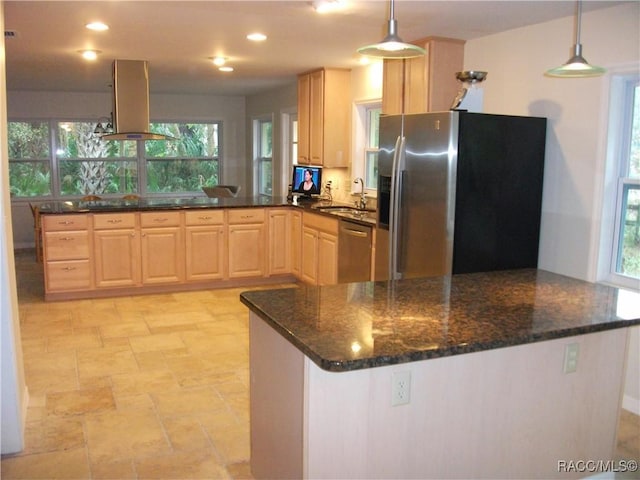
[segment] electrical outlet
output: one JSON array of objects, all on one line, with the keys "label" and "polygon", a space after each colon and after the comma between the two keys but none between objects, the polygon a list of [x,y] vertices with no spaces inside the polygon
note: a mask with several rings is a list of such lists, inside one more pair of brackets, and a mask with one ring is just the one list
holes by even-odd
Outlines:
[{"label": "electrical outlet", "polygon": [[392,406],[396,406],[410,403],[411,371],[405,371],[403,372],[394,372],[392,375]]},{"label": "electrical outlet", "polygon": [[577,371],[577,366],[579,350],[579,343],[573,343],[565,346],[564,367],[564,373],[572,373]]}]

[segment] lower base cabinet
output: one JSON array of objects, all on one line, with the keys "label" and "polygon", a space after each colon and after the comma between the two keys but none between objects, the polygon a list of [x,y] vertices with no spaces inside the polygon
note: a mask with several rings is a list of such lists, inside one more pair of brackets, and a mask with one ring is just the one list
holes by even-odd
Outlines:
[{"label": "lower base cabinet", "polygon": [[268,277],[295,277],[312,285],[328,285],[337,283],[338,244],[338,220],[325,215],[310,213],[296,208],[252,208],[196,209],[183,211],[109,212],[61,215],[42,214],[43,224],[46,299],[90,298],[95,290],[96,295],[117,295],[120,289],[147,287],[145,292],[152,292],[157,285],[165,291],[173,285],[184,285],[178,289],[201,283],[235,280],[235,284],[267,281]]},{"label": "lower base cabinet", "polygon": [[338,279],[338,220],[321,215],[304,212],[303,217],[301,249],[301,277],[303,281],[316,285],[327,285],[336,284]]}]

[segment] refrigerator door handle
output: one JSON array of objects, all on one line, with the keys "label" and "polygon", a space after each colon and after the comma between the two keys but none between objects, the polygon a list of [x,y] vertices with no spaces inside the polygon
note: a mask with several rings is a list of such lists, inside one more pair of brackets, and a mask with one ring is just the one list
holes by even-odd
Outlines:
[{"label": "refrigerator door handle", "polygon": [[399,224],[401,189],[401,183],[402,177],[401,172],[405,164],[405,136],[399,136],[396,141],[392,167],[391,190],[391,195],[389,219],[389,279],[397,279],[401,277],[398,271],[398,262],[400,239]]}]

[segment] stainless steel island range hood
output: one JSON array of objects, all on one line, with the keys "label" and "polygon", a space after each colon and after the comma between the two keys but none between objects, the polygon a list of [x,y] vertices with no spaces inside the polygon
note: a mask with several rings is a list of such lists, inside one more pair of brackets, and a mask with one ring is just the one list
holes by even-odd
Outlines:
[{"label": "stainless steel island range hood", "polygon": [[176,140],[172,137],[155,133],[149,132],[149,107],[148,62],[137,60],[114,60],[113,65],[113,124],[115,133],[101,136],[106,140]]}]

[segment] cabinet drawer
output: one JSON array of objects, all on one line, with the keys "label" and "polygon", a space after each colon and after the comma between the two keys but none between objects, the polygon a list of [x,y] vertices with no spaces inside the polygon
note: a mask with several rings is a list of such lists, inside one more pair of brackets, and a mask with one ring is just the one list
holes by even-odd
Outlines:
[{"label": "cabinet drawer", "polygon": [[55,262],[47,262],[46,266],[47,272],[46,276],[47,286],[47,291],[85,290],[90,288],[90,279],[91,277],[89,260],[75,260],[77,261]]},{"label": "cabinet drawer", "polygon": [[240,224],[259,223],[263,223],[265,219],[265,209],[228,209],[228,224]]},{"label": "cabinet drawer", "polygon": [[307,213],[305,212],[303,215],[303,222],[304,226],[314,228],[318,230],[323,231],[337,235],[338,233],[338,220],[327,216]]},{"label": "cabinet drawer", "polygon": [[83,230],[88,228],[88,216],[83,214],[77,215],[42,215],[42,220],[45,231],[60,231]]},{"label": "cabinet drawer", "polygon": [[71,231],[67,232],[45,232],[45,252],[47,261],[58,260],[89,259],[89,243],[87,231]]},{"label": "cabinet drawer", "polygon": [[174,211],[160,211],[158,212],[146,212],[140,214],[141,228],[156,227],[180,226],[180,212]]},{"label": "cabinet drawer", "polygon": [[98,230],[105,229],[119,229],[134,228],[136,224],[135,213],[106,213],[94,215],[94,229]]},{"label": "cabinet drawer", "polygon": [[221,210],[185,211],[185,219],[186,225],[192,226],[195,225],[219,225],[224,223],[224,211],[220,209]]}]

